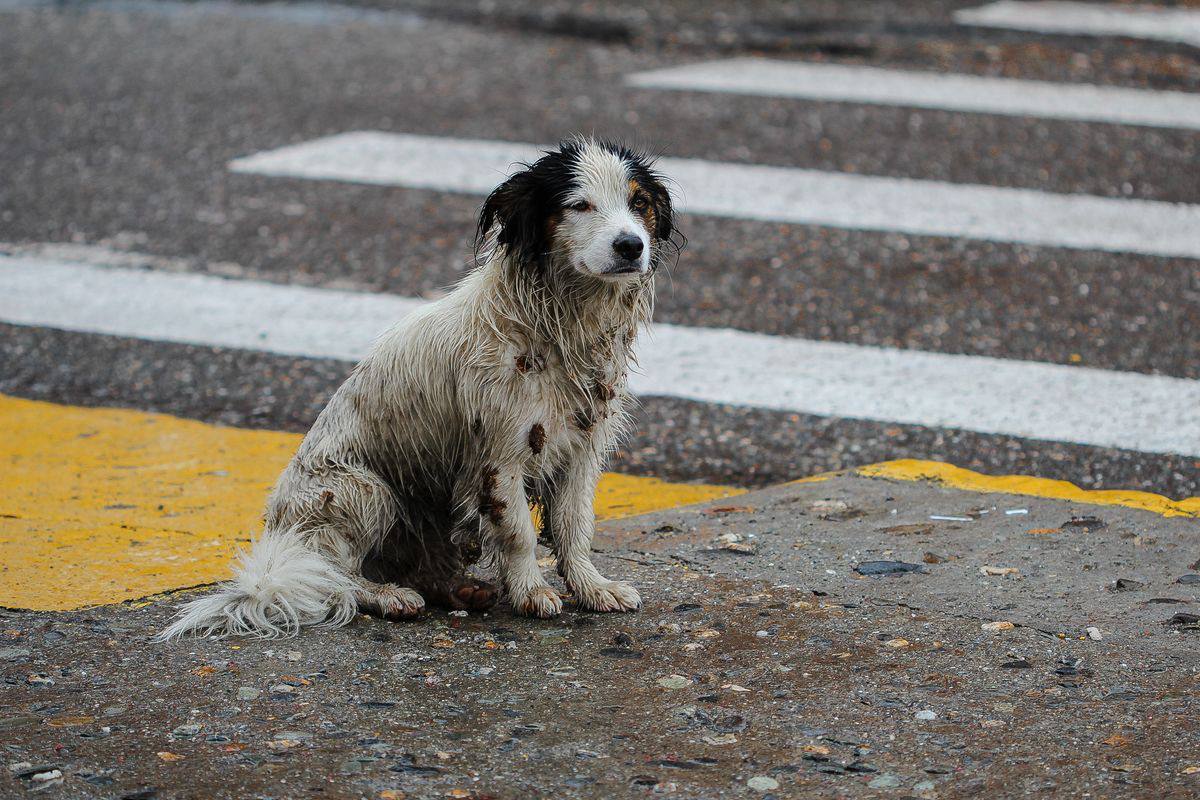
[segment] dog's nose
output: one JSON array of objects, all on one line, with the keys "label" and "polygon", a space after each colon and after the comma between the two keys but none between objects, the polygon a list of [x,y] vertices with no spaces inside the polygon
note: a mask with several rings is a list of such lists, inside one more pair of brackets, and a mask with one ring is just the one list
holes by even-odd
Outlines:
[{"label": "dog's nose", "polygon": [[615,252],[624,259],[628,261],[633,261],[639,259],[642,254],[644,247],[642,240],[636,235],[629,233],[621,233],[614,241],[612,246]]}]

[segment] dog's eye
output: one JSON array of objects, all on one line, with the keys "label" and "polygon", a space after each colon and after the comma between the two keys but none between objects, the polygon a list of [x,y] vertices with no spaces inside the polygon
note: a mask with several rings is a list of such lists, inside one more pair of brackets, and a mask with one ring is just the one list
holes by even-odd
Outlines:
[{"label": "dog's eye", "polygon": [[593,207],[591,203],[585,200],[580,200],[567,206],[567,209],[578,212],[585,212],[593,210]]},{"label": "dog's eye", "polygon": [[639,194],[634,196],[631,202],[631,205],[633,209],[640,212],[646,210],[649,206],[649,200],[643,195]]}]

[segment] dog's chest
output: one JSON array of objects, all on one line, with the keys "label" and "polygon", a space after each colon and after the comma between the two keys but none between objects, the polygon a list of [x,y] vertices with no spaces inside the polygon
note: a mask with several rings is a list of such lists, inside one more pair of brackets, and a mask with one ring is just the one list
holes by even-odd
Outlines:
[{"label": "dog's chest", "polygon": [[627,396],[627,368],[630,340],[622,336],[608,336],[600,339],[586,350],[586,358],[576,358],[572,365],[554,348],[523,342],[509,348],[501,363],[513,395],[514,409],[521,422],[514,433],[525,448],[530,462],[548,464],[559,462],[562,456],[583,446],[606,444]]}]

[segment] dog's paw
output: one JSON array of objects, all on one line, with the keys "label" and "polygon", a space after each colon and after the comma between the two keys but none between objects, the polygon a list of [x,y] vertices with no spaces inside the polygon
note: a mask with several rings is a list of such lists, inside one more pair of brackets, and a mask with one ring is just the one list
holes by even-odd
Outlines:
[{"label": "dog's paw", "polygon": [[517,613],[528,616],[547,618],[558,616],[562,610],[562,601],[557,593],[547,586],[539,586],[530,590],[520,597],[514,596],[512,600],[512,606]]},{"label": "dog's paw", "polygon": [[498,599],[498,591],[494,586],[486,582],[471,578],[466,578],[460,583],[450,589],[447,594],[448,604],[455,609],[463,609],[477,611],[485,611],[494,606]]},{"label": "dog's paw", "polygon": [[358,598],[360,609],[370,614],[389,619],[411,619],[418,616],[424,610],[425,601],[421,594],[410,588],[401,587],[394,584],[382,584],[359,593]]},{"label": "dog's paw", "polygon": [[607,581],[590,587],[582,588],[577,592],[578,602],[582,608],[600,612],[625,612],[637,610],[641,606],[642,602],[640,595],[636,589],[626,582],[614,581]]}]

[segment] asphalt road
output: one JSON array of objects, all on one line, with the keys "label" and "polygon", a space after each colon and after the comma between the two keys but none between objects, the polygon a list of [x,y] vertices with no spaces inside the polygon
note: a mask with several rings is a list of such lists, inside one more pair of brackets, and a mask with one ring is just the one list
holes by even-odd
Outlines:
[{"label": "asphalt road", "polygon": [[[674,2],[601,6],[396,2],[352,7],[142,3],[72,4],[54,9],[10,2],[0,14],[0,245],[81,244],[167,257],[173,269],[430,297],[462,276],[478,198],[428,190],[242,175],[226,169],[235,157],[345,131],[368,129],[537,143],[580,130],[635,142],[671,156],[1170,202],[1200,202],[1200,134],[1192,131],[801,100],[628,88],[622,78],[634,71],[745,53],[900,68],[1190,92],[1200,91],[1200,52],[1172,43],[984,30],[955,26],[949,14],[965,2],[747,4],[731,10]],[[659,289],[658,321],[868,345],[1047,362],[1200,380],[1200,263],[1194,260],[684,215],[689,247]],[[635,435],[616,458],[615,468],[666,477],[754,486],[893,457],[933,458],[985,471],[1036,474],[1094,487],[1143,489],[1178,497],[1200,494],[1200,465],[1194,454],[1151,454],[948,429],[645,398]],[[0,340],[0,392],[61,402],[131,406],[240,425],[304,430],[349,364],[5,325]]]}]

